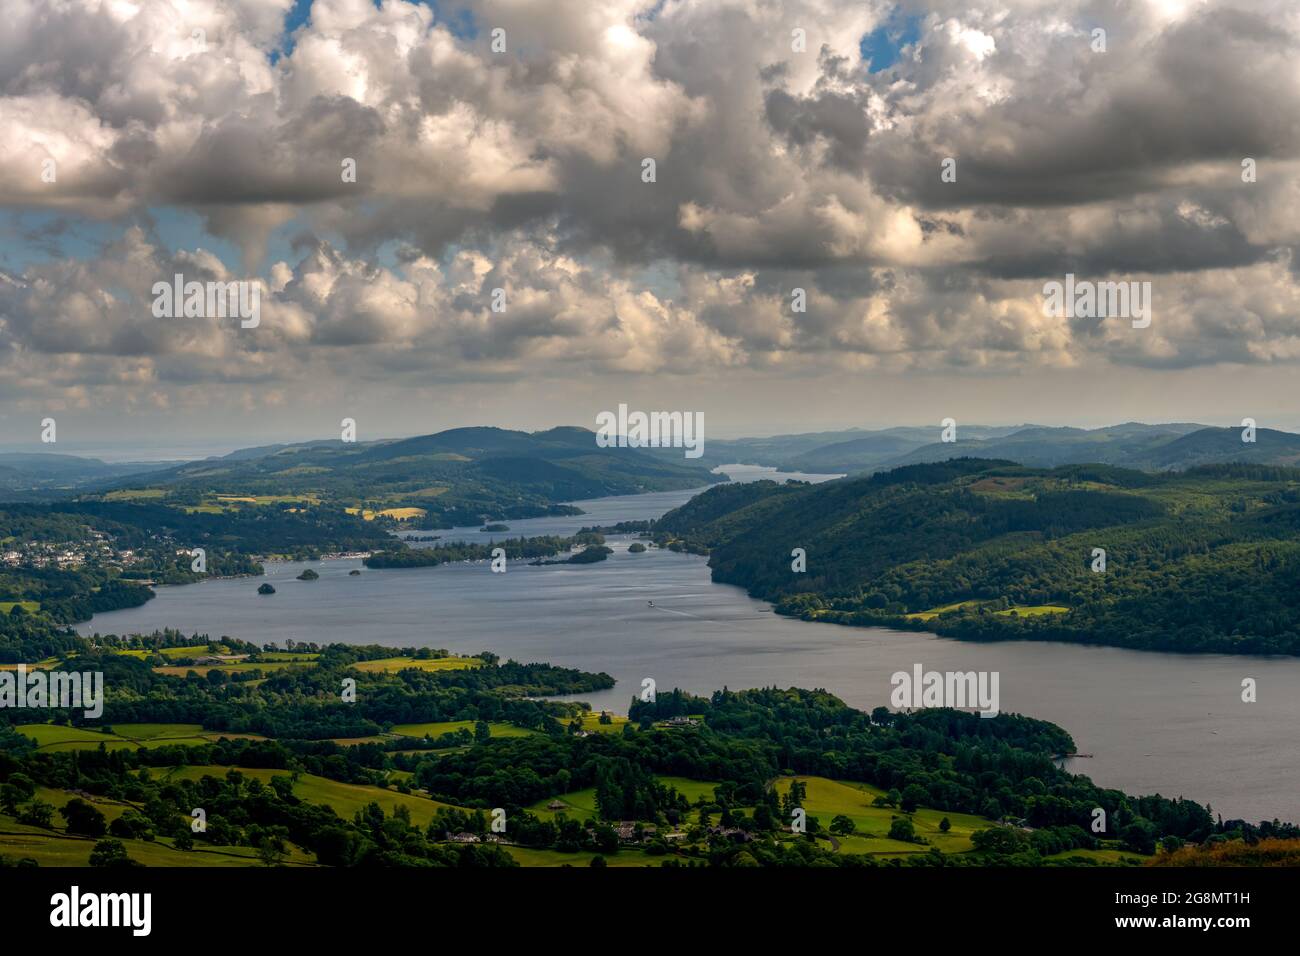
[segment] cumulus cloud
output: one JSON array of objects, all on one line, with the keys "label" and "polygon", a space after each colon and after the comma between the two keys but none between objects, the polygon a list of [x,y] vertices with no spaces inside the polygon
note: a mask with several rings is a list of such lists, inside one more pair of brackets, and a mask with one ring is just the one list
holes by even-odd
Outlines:
[{"label": "cumulus cloud", "polygon": [[[1300,239],[1300,11],[1287,0],[934,2],[706,0],[488,0],[438,8],[396,0],[314,0],[308,21],[284,34],[291,0],[133,0],[0,0],[0,201],[15,215],[50,213],[111,223],[118,237],[94,253],[45,241],[47,256],[0,275],[0,340],[8,389],[102,389],[160,402],[186,383],[287,383],[309,376],[489,378],[603,373],[652,376],[836,368],[1029,370],[1093,363],[1159,368],[1294,362],[1300,355],[1295,248]],[[263,322],[255,331],[207,320],[153,320],[147,290],[177,270],[195,279],[258,276],[265,286]],[[1153,282],[1153,326],[1135,331],[1125,321],[1069,322],[1042,315],[1041,286],[1066,274]],[[154,223],[171,209],[195,213],[213,238],[235,244],[240,262],[168,244]],[[872,71],[860,41],[878,30],[908,36],[892,65]],[[793,288],[807,291],[807,312],[791,310]],[[489,298],[503,288],[508,309],[493,313]],[[1257,182],[1242,181],[1245,158],[1257,164]],[[644,159],[655,160],[655,182],[641,181]],[[955,182],[940,176],[943,160],[955,160]],[[505,51],[491,48],[495,28],[504,29]]]}]

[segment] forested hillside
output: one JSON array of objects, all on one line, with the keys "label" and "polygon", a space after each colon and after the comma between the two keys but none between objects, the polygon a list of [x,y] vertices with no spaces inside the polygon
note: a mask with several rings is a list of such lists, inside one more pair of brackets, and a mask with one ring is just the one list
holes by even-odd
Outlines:
[{"label": "forested hillside", "polygon": [[[1211,465],[1180,474],[1154,475],[1100,465],[1031,469],[1004,462],[960,458],[816,486],[767,482],[744,489],[713,489],[660,519],[655,534],[668,546],[709,553],[715,580],[744,586],[784,612],[815,620],[924,629],[972,639],[1050,639],[1166,650],[1300,654],[1300,470],[1252,465]],[[793,571],[792,550],[806,552],[806,572]]]}]

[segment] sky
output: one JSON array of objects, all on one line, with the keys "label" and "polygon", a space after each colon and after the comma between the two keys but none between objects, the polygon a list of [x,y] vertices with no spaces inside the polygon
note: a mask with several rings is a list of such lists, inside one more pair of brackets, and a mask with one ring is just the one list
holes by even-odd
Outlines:
[{"label": "sky", "polygon": [[[1295,375],[1300,354],[1300,7],[1289,0],[935,0],[929,3],[820,0],[489,0],[467,3],[337,0],[0,0],[0,446],[35,442],[49,417],[65,447],[214,448],[335,436],[350,417],[363,441],[480,423],[530,429],[594,422],[601,410],[700,411],[712,437],[940,422],[1073,424],[1176,421],[1300,428]],[[1046,283],[1150,283],[1150,319],[1045,311]],[[255,283],[258,321],[159,311],[156,283]]]}]

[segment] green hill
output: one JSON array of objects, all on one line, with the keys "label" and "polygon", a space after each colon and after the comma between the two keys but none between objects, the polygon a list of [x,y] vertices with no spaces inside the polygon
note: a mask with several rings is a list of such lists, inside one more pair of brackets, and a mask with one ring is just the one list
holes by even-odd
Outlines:
[{"label": "green hill", "polygon": [[235,452],[223,458],[193,462],[119,482],[103,489],[110,497],[125,498],[162,492],[161,504],[211,510],[272,503],[291,504],[290,498],[377,511],[416,507],[428,516],[420,522],[426,528],[479,523],[488,518],[519,519],[556,512],[560,503],[586,498],[702,487],[725,480],[697,463],[641,449],[597,447],[594,432],[570,426],[532,433],[496,428],[460,428],[408,439],[350,443],[316,442]]},{"label": "green hill", "polygon": [[[821,621],[924,629],[970,639],[1045,639],[1180,651],[1300,654],[1300,470],[1250,465],[1215,465],[1176,474],[1148,474],[1097,464],[1033,470],[1006,462],[960,459],[813,486],[764,482],[739,488],[712,489],[659,520],[655,535],[667,546],[708,553],[714,579],[742,586],[787,613]],[[792,571],[794,548],[806,551],[806,572]],[[1094,570],[1094,548],[1106,551],[1106,570]]]}]

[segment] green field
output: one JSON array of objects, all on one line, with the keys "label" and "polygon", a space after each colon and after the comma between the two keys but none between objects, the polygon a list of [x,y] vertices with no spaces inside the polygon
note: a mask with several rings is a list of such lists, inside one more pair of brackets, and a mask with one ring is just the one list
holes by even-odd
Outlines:
[{"label": "green field", "polygon": [[[562,867],[567,865],[577,867],[589,867],[591,861],[597,854],[590,852],[567,853],[546,849],[539,849],[516,846],[504,846],[504,849],[524,867]],[[652,857],[639,850],[633,849],[622,849],[616,853],[604,856],[608,867],[626,867],[659,866],[666,857]]]},{"label": "green field", "polygon": [[385,743],[391,740],[391,736],[382,734],[362,737],[338,738],[324,738],[340,746],[353,746],[370,743]]},{"label": "green field", "polygon": [[259,735],[205,730],[199,724],[113,724],[111,735],[89,728],[47,724],[24,724],[15,726],[16,731],[37,741],[38,748],[50,750],[73,750],[96,749],[102,742],[108,750],[176,745],[197,746],[217,741],[222,737],[237,739],[266,739]]},{"label": "green field", "polygon": [[996,614],[1002,616],[1010,616],[1013,612],[1019,616],[1036,616],[1068,613],[1070,608],[1059,605],[1035,605],[1033,606],[1014,606],[1010,608],[994,612]]},{"label": "green field", "polygon": [[187,506],[182,509],[188,513],[218,514],[232,511],[247,505],[257,506],[281,504],[314,505],[319,504],[319,498],[314,495],[236,495],[219,494],[206,498],[197,506]]},{"label": "green field", "polygon": [[407,657],[398,657],[358,662],[353,667],[357,670],[365,672],[387,672],[394,673],[401,670],[412,668],[425,671],[435,671],[458,670],[482,666],[482,661],[477,658],[453,657],[423,659]]},{"label": "green field", "polygon": [[218,664],[172,665],[154,667],[154,673],[183,677],[192,671],[204,676],[213,669],[229,674],[259,671],[266,673],[293,668],[305,668],[317,666],[315,660],[296,661],[292,660],[273,660],[265,662],[253,662],[241,661]]},{"label": "green field", "polygon": [[[225,645],[219,645],[215,652],[206,644],[179,647],[167,647],[155,650],[137,649],[115,650],[117,654],[144,660],[157,654],[168,659],[195,658],[209,656],[231,655],[233,651]],[[282,666],[287,663],[297,663],[306,666],[314,664],[319,657],[319,653],[306,652],[266,651],[260,653],[261,661],[277,666]],[[221,665],[198,665],[195,670],[220,669],[250,669],[254,667],[275,668],[251,661],[233,660]]]},{"label": "green field", "polygon": [[104,500],[111,501],[154,500],[162,498],[167,494],[167,489],[127,489],[108,491],[103,496]]},{"label": "green field", "polygon": [[[445,734],[454,733],[463,729],[473,733],[477,722],[470,720],[394,725],[389,732],[398,736],[420,738],[427,736],[435,739]],[[500,722],[488,722],[492,737],[520,737],[534,735],[535,731]]]},{"label": "green field", "polygon": [[1099,864],[1112,866],[1119,865],[1143,865],[1152,858],[1129,850],[1122,850],[1107,848],[1100,849],[1075,849],[1048,856],[1043,859],[1054,861],[1062,861],[1076,857],[1094,861]]},{"label": "green field", "polygon": [[[610,714],[611,723],[603,725],[600,721],[600,714],[596,712],[585,712],[581,718],[581,729],[590,733],[621,733],[628,721],[627,717],[614,714]],[[571,717],[563,718],[557,717],[556,720],[566,727],[573,721]]]},{"label": "green field", "polygon": [[189,658],[221,654],[230,654],[232,650],[224,645],[218,645],[218,650],[213,652],[207,644],[201,644],[179,647],[168,647],[157,649],[115,649],[113,653],[123,656],[127,656],[143,660],[156,655],[169,659],[180,658]]},{"label": "green field", "polygon": [[[589,819],[597,819],[595,788],[591,787],[545,798],[526,808],[540,819],[553,820],[560,814],[584,822]],[[673,787],[693,805],[701,795],[712,800],[717,783],[698,781],[682,777],[660,775],[657,779],[664,784]],[[550,810],[547,805],[554,801],[558,801],[566,806],[561,810]]]},{"label": "green field", "polygon": [[658,779],[661,783],[673,787],[693,805],[702,797],[711,802],[718,783],[699,781],[677,776],[658,775]]},{"label": "green field", "polygon": [[[43,669],[47,670],[54,667],[60,663],[60,659],[56,657],[50,657],[38,662],[32,663],[26,663],[24,666],[30,671],[37,669]],[[16,670],[19,665],[16,663],[4,663],[0,665],[0,670]]]},{"label": "green field", "polygon": [[[351,819],[355,812],[363,809],[371,802],[377,802],[390,816],[397,805],[406,806],[410,811],[412,823],[427,827],[439,807],[450,806],[426,798],[372,786],[343,783],[309,774],[301,774],[293,788],[294,795],[305,801],[331,806],[340,817]],[[205,776],[223,777],[232,768],[221,766],[185,766],[157,772],[165,780],[198,780]],[[290,776],[290,771],[269,769],[233,768],[238,770],[247,778],[255,778],[267,784],[273,776]]]},{"label": "green field", "polygon": [[15,606],[21,606],[26,611],[30,613],[36,613],[40,608],[40,603],[36,601],[26,600],[22,601],[0,602],[0,613],[9,614]]},{"label": "green field", "polygon": [[[841,852],[900,854],[924,852],[934,845],[947,854],[972,850],[970,836],[974,831],[994,826],[993,822],[974,815],[920,808],[911,815],[916,834],[926,839],[929,845],[913,844],[887,839],[892,817],[905,816],[899,809],[872,807],[872,801],[884,792],[865,783],[832,781],[824,777],[779,778],[775,784],[778,794],[785,795],[794,779],[805,782],[808,796],[803,804],[809,816],[817,817],[822,827],[827,829],[836,815],[845,815],[856,824],[856,832],[848,837],[836,837],[842,844]],[[951,830],[946,834],[939,830],[939,823],[945,816],[950,820]]]},{"label": "green field", "polygon": [[[1068,613],[1070,608],[1065,606],[1048,604],[1049,605],[1019,605],[992,612],[996,615],[1009,616],[1014,612],[1019,616],[1035,616]],[[930,621],[941,614],[967,607],[976,607],[993,602],[981,600],[967,600],[904,615],[907,619],[925,621]]]},{"label": "green field", "polygon": [[[96,839],[43,830],[19,824],[10,817],[0,816],[0,853],[16,859],[27,857],[35,859],[43,867],[87,867]],[[262,865],[251,847],[210,847],[198,842],[192,851],[176,850],[167,837],[151,841],[128,839],[120,840],[131,858],[148,866],[169,867],[241,867]],[[290,857],[284,862],[288,865],[313,865],[311,857],[298,848],[290,846]]]},{"label": "green field", "polygon": [[[879,856],[884,858],[899,857],[928,852],[929,846],[918,844],[910,844],[881,837],[862,836],[855,834],[844,836],[836,835],[834,839],[840,853]],[[831,849],[835,846],[828,838],[818,837],[818,845],[825,849]]]},{"label": "green field", "polygon": [[[595,799],[596,792],[594,786],[584,789],[546,798],[528,807],[527,810],[543,820],[554,820],[558,815],[562,814],[569,818],[583,822],[597,818]],[[550,810],[547,805],[555,800],[565,805],[563,810]]]},{"label": "green field", "polygon": [[[61,828],[67,823],[62,816],[61,809],[76,795],[64,790],[38,785],[36,791],[36,798],[55,806],[54,823]],[[100,796],[85,797],[81,797],[96,807],[104,816],[107,822],[112,822],[132,806],[127,803]]]},{"label": "green field", "polygon": [[928,610],[904,615],[909,619],[927,621],[943,613],[951,611],[957,610],[967,605],[976,605],[982,602],[978,601],[968,600],[932,608]]}]

